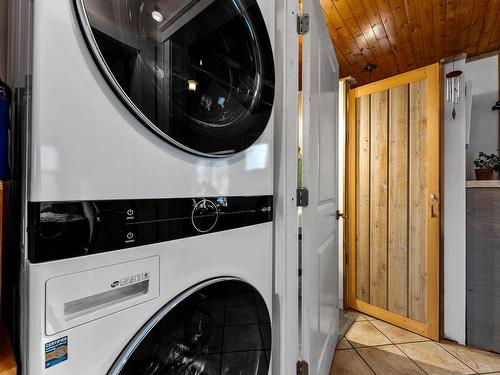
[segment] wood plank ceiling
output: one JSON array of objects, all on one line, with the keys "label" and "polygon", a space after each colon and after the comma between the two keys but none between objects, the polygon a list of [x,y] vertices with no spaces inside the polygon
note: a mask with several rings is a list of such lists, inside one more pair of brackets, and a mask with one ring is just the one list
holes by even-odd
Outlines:
[{"label": "wood plank ceiling", "polygon": [[[444,58],[466,53],[470,57],[486,54],[500,49],[500,0],[320,0],[329,32],[335,48],[340,67],[340,77],[354,76],[360,85],[375,81],[437,62]],[[371,73],[365,71],[365,66],[370,63],[379,67]]]}]

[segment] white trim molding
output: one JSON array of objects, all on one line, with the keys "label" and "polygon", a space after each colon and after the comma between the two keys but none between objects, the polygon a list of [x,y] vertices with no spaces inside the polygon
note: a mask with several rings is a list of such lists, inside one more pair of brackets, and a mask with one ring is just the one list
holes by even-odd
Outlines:
[{"label": "white trim molding", "polygon": [[275,229],[273,316],[273,352],[272,375],[287,375],[296,373],[296,364],[299,357],[298,326],[298,222],[296,198],[297,178],[298,97],[298,46],[297,25],[298,1],[284,0],[276,0],[276,37],[275,42],[276,76],[277,82],[275,108],[275,166],[274,177],[275,215],[274,219]]},{"label": "white trim molding", "polygon": [[[452,119],[453,104],[447,102],[443,92],[444,114],[444,230],[444,334],[446,338],[456,341],[461,344],[465,344],[466,338],[466,185],[466,113],[465,98],[460,98],[459,104],[455,104],[456,118]],[[464,70],[465,59],[445,64],[445,74],[453,70]]]}]

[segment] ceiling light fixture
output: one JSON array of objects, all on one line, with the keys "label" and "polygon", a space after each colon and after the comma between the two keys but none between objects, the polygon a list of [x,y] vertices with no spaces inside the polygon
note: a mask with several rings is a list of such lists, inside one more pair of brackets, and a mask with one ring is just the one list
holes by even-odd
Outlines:
[{"label": "ceiling light fixture", "polygon": [[157,10],[153,10],[151,14],[152,18],[157,22],[159,23],[163,21],[164,18],[162,14]]},{"label": "ceiling light fixture", "polygon": [[370,73],[376,70],[379,67],[376,64],[370,63],[365,66],[364,70]]},{"label": "ceiling light fixture", "polygon": [[196,91],[198,83],[197,81],[193,80],[189,80],[187,81],[188,85],[188,90],[190,91],[194,91],[192,92]]}]

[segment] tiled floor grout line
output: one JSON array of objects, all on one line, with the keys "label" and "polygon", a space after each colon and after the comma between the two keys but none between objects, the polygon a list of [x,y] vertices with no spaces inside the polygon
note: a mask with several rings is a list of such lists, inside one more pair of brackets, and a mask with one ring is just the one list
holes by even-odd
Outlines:
[{"label": "tiled floor grout line", "polygon": [[[420,369],[421,369],[423,373],[429,375],[429,373],[421,366],[414,360],[407,355],[398,345],[403,345],[401,344],[395,344],[398,349],[408,358]],[[414,344],[428,342],[430,341],[420,341],[418,342],[413,342],[408,344]],[[404,344],[406,344],[405,342]]]},{"label": "tiled floor grout line", "polygon": [[[444,350],[459,361],[461,363],[471,370],[474,374],[478,374],[478,373],[459,358],[457,356],[450,352],[438,342],[431,340],[425,341],[407,342],[398,344],[393,342],[393,341],[380,330],[372,323],[372,320],[367,319],[365,315],[361,314],[366,320],[368,322],[380,333],[385,337],[395,346],[412,362],[426,374],[428,374],[420,365],[406,354],[398,345],[405,344],[415,344],[423,342],[433,342],[435,343]],[[385,345],[379,345],[382,346],[387,346]],[[352,344],[351,345],[354,347]]]},{"label": "tiled floor grout line", "polygon": [[[357,346],[358,349],[369,348],[375,348],[388,346],[395,345],[415,344],[419,344],[429,342],[434,342],[430,340],[428,341],[423,341],[409,342],[395,343],[391,341],[391,343],[387,344],[374,345],[370,346],[362,345],[364,346]],[[336,349],[339,350],[347,350],[345,349]],[[350,349],[352,348],[348,348],[346,349]]]},{"label": "tiled floor grout line", "polygon": [[468,368],[474,372],[474,374],[480,374],[477,372],[472,368],[468,365],[461,359],[457,356],[453,354],[453,353],[449,351],[442,345],[438,342],[436,342],[436,344],[448,353],[455,358],[464,365]]},{"label": "tiled floor grout line", "polygon": [[[383,375],[381,374],[377,374],[373,368],[369,364],[362,355],[360,351],[362,349],[373,348],[377,348],[389,346],[395,346],[399,351],[425,374],[430,375],[418,363],[406,354],[400,346],[408,344],[421,344],[430,342],[435,344],[468,369],[474,374],[479,374],[484,375],[493,374],[496,372],[480,373],[470,366],[457,355],[450,351],[440,342],[423,337],[427,340],[412,341],[399,343],[396,343],[380,330],[373,322],[377,320],[358,312],[363,319],[358,320],[354,319],[353,323],[344,335],[343,337],[351,347],[346,349],[336,349],[340,351],[353,349],[357,355],[358,355],[371,371],[377,375]],[[372,327],[390,342],[387,344],[368,346],[354,346],[352,342],[346,338],[347,334],[354,324],[362,322],[369,322]],[[404,329],[396,326],[397,328]]]},{"label": "tiled floor grout line", "polygon": [[367,366],[372,372],[372,373],[376,375],[381,375],[377,373],[369,364],[359,352],[353,345],[353,348],[356,353]]},{"label": "tiled floor grout line", "polygon": [[[389,340],[390,344],[377,345],[371,346],[366,346],[356,347],[346,338],[352,347],[374,373],[376,373],[366,362],[362,356],[357,349],[370,348],[374,348],[388,346],[396,346],[404,355],[407,358],[412,362],[426,374],[429,375],[421,366],[404,352],[398,345],[409,344],[417,344],[427,342],[433,342],[437,344],[441,348],[444,350],[461,363],[468,368],[475,374],[480,374],[474,370],[454,354],[450,352],[438,342],[432,340],[397,343],[394,342],[386,335],[372,323],[372,321],[365,318],[366,320],[361,322],[368,322],[382,335]],[[353,324],[357,322],[355,321]]]},{"label": "tiled floor grout line", "polygon": [[411,358],[395,343],[387,336],[372,323],[372,321],[368,320],[372,326],[392,343],[399,351],[403,353],[403,355],[407,358],[419,368],[421,369],[423,373],[429,375],[418,363]]},{"label": "tiled floor grout line", "polygon": [[354,346],[346,337],[347,334],[352,327],[357,321],[356,319],[351,325],[351,327],[347,330],[345,335],[344,336],[344,337],[346,340],[351,346],[355,352],[361,359],[372,372],[373,374],[378,375],[376,372],[368,363],[358,351]]},{"label": "tiled floor grout line", "polygon": [[[405,344],[416,344],[426,342],[435,342],[431,340],[418,341],[399,343],[399,344],[394,342],[386,335],[372,323],[375,320],[368,320],[363,314],[362,316],[366,319],[360,322],[368,322],[380,333],[389,340],[390,344],[371,346],[355,347],[350,341],[346,339],[350,344],[359,356],[366,362],[362,356],[357,349],[368,348],[374,348],[386,346],[395,346],[400,352],[420,369],[421,369],[423,373],[429,375],[418,363],[407,355],[398,345]],[[468,368],[476,374],[477,374],[473,369],[468,366],[459,359],[457,359],[461,362]],[[368,367],[376,374],[376,373],[367,363]],[[452,356],[456,358],[453,354]],[[355,321],[353,324],[357,322]],[[438,346],[442,347],[441,345]]]},{"label": "tiled floor grout line", "polygon": [[398,350],[402,352],[404,356],[410,360],[410,362],[414,363],[419,369],[421,369],[424,374],[429,375],[429,374],[414,361],[405,354],[396,344],[391,342],[391,344],[380,345],[376,346],[369,346],[359,347],[357,348],[353,346],[354,351],[355,351],[358,355],[366,364],[375,375],[385,375],[383,374],[379,374],[371,367],[358,350],[359,349],[376,348],[388,346],[394,346],[399,349]]},{"label": "tiled floor grout line", "polygon": [[[429,375],[426,371],[422,368],[412,359],[403,351],[388,337],[373,324],[372,321],[365,318],[366,320],[364,321],[368,322],[380,333],[391,343],[389,344],[379,345],[373,346],[355,347],[346,337],[346,339],[358,355],[366,364],[374,374],[379,375],[384,375],[382,374],[377,374],[375,370],[373,369],[359,352],[358,349],[369,348],[374,348],[388,346],[394,346],[407,358],[419,368],[421,369],[424,374]],[[422,342],[420,341],[418,342],[413,342],[416,343]],[[355,320],[355,322],[353,324],[357,322]]]}]

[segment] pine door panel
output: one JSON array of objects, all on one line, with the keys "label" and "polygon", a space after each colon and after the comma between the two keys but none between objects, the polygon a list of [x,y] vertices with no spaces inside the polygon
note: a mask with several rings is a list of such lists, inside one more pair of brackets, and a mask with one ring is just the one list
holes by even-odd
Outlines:
[{"label": "pine door panel", "polygon": [[439,311],[437,301],[439,273],[439,209],[436,205],[439,195],[439,97],[438,66],[434,65],[352,90],[350,94],[350,110],[349,149],[348,188],[349,261],[349,306],[410,330],[437,339]]},{"label": "pine door panel", "polygon": [[422,80],[410,84],[410,153],[409,157],[410,167],[409,192],[410,200],[409,247],[409,290],[410,294],[409,303],[409,317],[420,322],[426,322],[427,300],[426,296],[427,284],[427,217],[428,192],[427,183],[427,136],[426,82]]},{"label": "pine door panel", "polygon": [[388,176],[387,172],[388,154],[388,95],[387,90],[374,93],[370,95],[371,102],[370,119],[370,192],[370,228],[369,226],[370,240],[369,246],[370,254],[370,303],[385,310],[387,306],[387,217],[388,201],[387,190]]},{"label": "pine door panel", "polygon": [[390,94],[389,141],[389,155],[388,174],[389,178],[388,197],[388,310],[404,316],[408,314],[408,207],[408,168],[409,164],[408,155],[409,147],[408,142],[409,138],[408,109],[408,85],[403,85],[389,90]]},{"label": "pine door panel", "polygon": [[357,212],[356,216],[359,224],[356,228],[356,241],[357,257],[355,258],[357,271],[356,276],[356,297],[362,301],[369,303],[370,299],[370,232],[366,230],[370,224],[370,177],[369,173],[370,169],[370,100],[369,96],[356,98],[356,127],[359,128],[357,142],[359,146],[357,157],[356,170],[356,178],[357,182],[356,189]]}]

